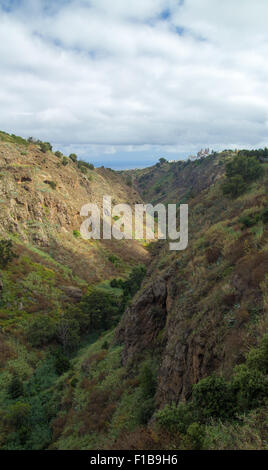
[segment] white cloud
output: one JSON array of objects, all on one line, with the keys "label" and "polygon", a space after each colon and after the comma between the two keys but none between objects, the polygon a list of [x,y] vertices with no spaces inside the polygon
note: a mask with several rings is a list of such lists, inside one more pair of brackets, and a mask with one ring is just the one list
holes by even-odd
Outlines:
[{"label": "white cloud", "polygon": [[0,10],[0,103],[1,107],[0,128],[26,136],[31,135],[54,142],[63,148],[77,148],[83,155],[87,152],[116,155],[117,150],[129,154],[136,149],[173,152],[191,152],[203,145],[209,145],[215,148],[235,146],[259,146],[266,143],[268,115],[268,31],[266,25],[268,10],[268,0],[224,0],[186,0],[182,3],[176,0],[100,0],[84,1],[76,0],[53,2],[42,0],[24,0],[19,8],[8,11]]}]

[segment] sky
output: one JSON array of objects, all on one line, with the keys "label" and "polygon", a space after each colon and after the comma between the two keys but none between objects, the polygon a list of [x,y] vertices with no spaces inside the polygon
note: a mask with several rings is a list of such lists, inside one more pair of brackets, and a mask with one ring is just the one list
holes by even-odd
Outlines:
[{"label": "sky", "polygon": [[52,142],[54,150],[58,149],[67,154],[73,152],[98,166],[104,165],[116,169],[141,167],[153,164],[162,156],[170,160],[185,158],[205,147],[217,150],[229,148],[256,148],[267,146],[268,116],[268,0],[42,0],[0,0],[0,129],[7,132]]}]

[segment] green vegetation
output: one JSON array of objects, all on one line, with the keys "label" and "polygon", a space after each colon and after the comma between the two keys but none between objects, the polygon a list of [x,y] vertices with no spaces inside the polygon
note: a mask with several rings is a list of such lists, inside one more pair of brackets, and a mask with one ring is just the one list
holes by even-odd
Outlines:
[{"label": "green vegetation", "polygon": [[55,154],[56,157],[60,158],[64,157],[63,156],[62,152],[58,151],[56,151]]},{"label": "green vegetation", "polygon": [[[227,381],[222,377],[219,377],[214,374],[198,382],[193,388],[192,400],[186,404],[181,403],[177,406],[173,404],[167,406],[155,414],[156,421],[161,428],[173,434],[179,433],[183,446],[189,434],[189,427],[194,426],[199,431],[196,436],[199,442],[199,447],[207,447],[203,438],[204,432],[203,424],[207,425],[206,431],[209,436],[211,428],[210,422],[212,418],[218,420],[218,427],[222,422],[229,423],[225,426],[232,426],[239,422],[242,413],[248,413],[255,409],[262,409],[268,402],[268,333],[264,335],[258,347],[250,350],[245,364],[235,367],[231,380]],[[213,423],[213,428],[217,425]],[[238,426],[237,431],[240,432]]]},{"label": "green vegetation", "polygon": [[80,238],[81,236],[81,235],[80,231],[76,230],[73,230],[73,236],[76,238]]},{"label": "green vegetation", "polygon": [[25,139],[19,136],[12,134],[11,135],[6,132],[2,131],[0,131],[0,141],[5,142],[12,143],[18,145],[24,146],[28,146],[28,141]]},{"label": "green vegetation", "polygon": [[122,289],[123,293],[121,305],[120,310],[123,312],[131,299],[139,290],[141,286],[143,280],[146,274],[146,269],[144,265],[141,265],[134,268],[125,282],[121,279],[113,279],[110,284],[112,288],[117,288]]},{"label": "green vegetation", "polygon": [[[145,449],[267,449],[268,357],[267,309],[268,305],[268,222],[266,149],[254,153],[225,151],[195,162],[160,163],[148,169],[120,173],[94,169],[89,163],[78,161],[65,171],[58,170],[62,164],[49,153],[40,158],[40,141],[19,142],[19,138],[0,133],[1,146],[9,152],[15,144],[18,161],[10,164],[12,178],[16,174],[16,183],[9,196],[15,207],[11,217],[3,221],[3,233],[0,242],[0,449]],[[73,173],[77,178],[77,168],[88,177],[93,175],[97,198],[103,189],[102,183],[119,186],[113,201],[119,200],[128,176],[133,184],[132,196],[138,189],[147,202],[189,202],[189,248],[183,252],[172,252],[165,241],[150,244],[147,275],[139,257],[140,245],[132,257],[129,243],[116,244],[81,240],[79,231],[70,229],[76,219],[76,205],[66,214],[72,223],[58,222],[65,209],[53,219],[49,216],[69,201],[68,181]],[[40,195],[32,192],[38,175],[49,174],[55,168],[55,179],[64,178],[60,193],[51,191],[42,184],[41,204],[36,203]],[[20,175],[22,144],[27,150],[30,162],[33,154],[38,162],[34,169],[23,166]],[[231,201],[221,195],[225,165],[227,169],[224,185],[229,184]],[[27,206],[32,215],[21,224],[19,216]],[[56,151],[56,157],[69,162],[73,160]],[[87,187],[86,178],[81,177],[82,195]],[[1,172],[4,183],[9,170],[5,168]],[[5,207],[4,195],[1,204]]]},{"label": "green vegetation", "polygon": [[8,264],[10,262],[15,258],[16,258],[16,255],[13,248],[13,242],[10,240],[0,240],[0,266],[1,268],[5,268]]},{"label": "green vegetation", "polygon": [[49,152],[47,151],[52,151],[52,147],[50,143],[48,142],[38,142],[39,144],[40,150],[44,153]]},{"label": "green vegetation", "polygon": [[147,424],[153,414],[155,410],[155,403],[154,398],[156,391],[156,384],[157,386],[156,378],[156,374],[152,363],[145,362],[142,366],[140,371],[139,378],[141,392],[142,402],[140,406],[138,417],[138,421],[143,425]]},{"label": "green vegetation", "polygon": [[109,329],[116,324],[118,320],[119,310],[119,305],[118,298],[111,294],[104,291],[100,289],[97,289],[84,296],[81,303],[81,309],[85,316],[86,322],[84,322],[84,327],[89,331],[95,331],[93,330],[104,331]]},{"label": "green vegetation", "polygon": [[23,395],[23,391],[24,391],[22,382],[17,375],[14,375],[8,387],[7,392],[11,399],[16,399]]},{"label": "green vegetation", "polygon": [[132,187],[133,184],[131,176],[127,176],[126,181],[126,185],[130,187]]},{"label": "green vegetation", "polygon": [[69,161],[68,157],[64,156],[63,156],[62,160],[62,164],[63,166],[67,166],[69,162]]},{"label": "green vegetation", "polygon": [[78,168],[83,172],[87,173],[85,172],[88,170],[94,170],[94,165],[90,163],[80,160],[77,163]]},{"label": "green vegetation", "polygon": [[222,186],[223,192],[224,194],[229,195],[233,198],[237,197],[244,193],[248,188],[249,184],[258,179],[263,173],[263,169],[260,163],[255,156],[241,154],[237,156],[231,161],[227,163],[226,168],[226,180]]},{"label": "green vegetation", "polygon": [[47,184],[54,190],[56,189],[57,185],[54,181],[50,181],[46,180],[45,183],[46,184]]},{"label": "green vegetation", "polygon": [[69,157],[73,162],[77,162],[77,155],[75,153],[71,153],[69,156]]}]

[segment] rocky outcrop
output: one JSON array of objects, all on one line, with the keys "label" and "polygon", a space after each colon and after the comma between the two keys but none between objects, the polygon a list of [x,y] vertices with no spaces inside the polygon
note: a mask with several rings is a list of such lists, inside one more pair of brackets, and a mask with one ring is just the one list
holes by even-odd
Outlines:
[{"label": "rocky outcrop", "polygon": [[138,362],[149,352],[154,357],[158,357],[159,363],[158,383],[156,397],[159,407],[167,402],[185,400],[191,395],[192,385],[218,368],[225,356],[225,350],[221,346],[224,340],[221,327],[222,319],[215,311],[204,312],[204,317],[196,316],[196,307],[191,301],[190,294],[187,307],[179,304],[178,298],[183,296],[183,291],[177,274],[172,267],[166,273],[147,284],[134,300],[131,305],[126,311],[117,330],[116,338],[117,342],[124,345],[122,356],[122,364],[130,366]]},{"label": "rocky outcrop", "polygon": [[118,327],[116,337],[116,341],[124,345],[122,360],[123,364],[130,364],[140,358],[143,352],[152,350],[157,348],[157,339],[159,334],[163,329],[165,325],[167,316],[167,303],[168,291],[166,279],[159,277],[146,286],[132,302],[126,311]]}]

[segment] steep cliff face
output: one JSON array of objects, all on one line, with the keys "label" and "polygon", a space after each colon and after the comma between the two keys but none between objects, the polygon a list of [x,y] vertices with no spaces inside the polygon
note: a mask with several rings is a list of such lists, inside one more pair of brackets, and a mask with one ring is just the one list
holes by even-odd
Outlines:
[{"label": "steep cliff face", "polygon": [[157,345],[157,339],[160,332],[165,326],[167,315],[167,305],[168,289],[165,277],[159,277],[149,283],[126,311],[120,324],[117,331],[117,341],[124,345],[122,356],[123,365],[136,361],[141,358],[143,353],[152,352]]}]

